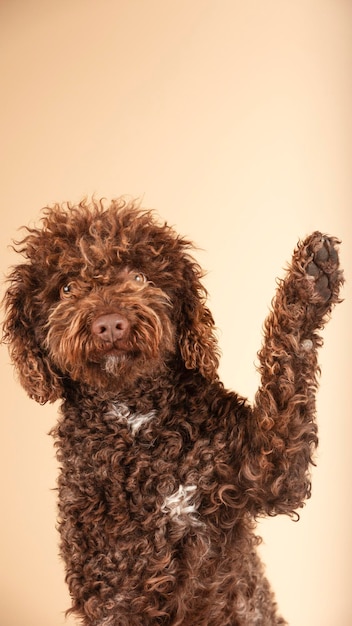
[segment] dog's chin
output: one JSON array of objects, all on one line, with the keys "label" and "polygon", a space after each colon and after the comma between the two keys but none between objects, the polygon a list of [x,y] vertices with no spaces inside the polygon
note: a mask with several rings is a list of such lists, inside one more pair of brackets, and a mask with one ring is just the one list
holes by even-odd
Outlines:
[{"label": "dog's chin", "polygon": [[119,353],[110,353],[106,355],[102,361],[102,368],[104,372],[111,376],[116,376],[120,373],[122,368],[127,364],[128,356],[124,351]]},{"label": "dog's chin", "polygon": [[93,364],[93,368],[85,371],[83,377],[97,389],[108,390],[120,390],[132,387],[137,379],[150,377],[155,371],[160,369],[161,365],[160,360],[136,351],[113,350],[103,355]]},{"label": "dog's chin", "polygon": [[167,368],[167,355],[165,354],[163,359],[160,355],[155,356],[138,352],[116,351],[105,355],[89,374],[90,380],[87,380],[95,389],[114,394],[122,392],[131,391],[135,388],[136,384],[140,385],[142,380],[146,381],[155,379],[155,376],[160,376]]}]

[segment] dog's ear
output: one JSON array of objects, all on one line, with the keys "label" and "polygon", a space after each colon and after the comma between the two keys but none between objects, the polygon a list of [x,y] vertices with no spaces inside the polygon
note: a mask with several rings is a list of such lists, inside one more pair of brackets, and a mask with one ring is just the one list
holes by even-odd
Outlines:
[{"label": "dog's ear", "polygon": [[202,274],[199,265],[191,261],[186,264],[183,274],[184,279],[182,293],[179,294],[180,319],[179,328],[179,346],[181,355],[187,369],[198,370],[207,380],[212,380],[218,377],[217,372],[219,361],[219,351],[215,331],[214,321],[211,313],[205,304],[207,293],[200,281]]},{"label": "dog's ear", "polygon": [[10,284],[5,294],[3,304],[5,311],[5,319],[3,325],[3,342],[8,344],[10,355],[18,374],[20,382],[30,397],[40,403],[52,402],[62,396],[63,389],[59,375],[53,369],[47,356],[41,347],[37,337],[38,329],[38,303],[34,302],[33,289],[33,275],[34,269],[31,265],[23,264],[15,267],[9,277]]}]

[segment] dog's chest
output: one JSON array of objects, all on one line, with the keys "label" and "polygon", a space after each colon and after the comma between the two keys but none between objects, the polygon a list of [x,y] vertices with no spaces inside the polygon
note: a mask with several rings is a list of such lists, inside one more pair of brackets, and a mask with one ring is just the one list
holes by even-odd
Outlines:
[{"label": "dog's chest", "polygon": [[86,502],[80,500],[81,506],[104,508],[106,515],[126,521],[133,519],[134,523],[153,526],[166,520],[173,524],[196,525],[201,524],[200,508],[210,485],[214,485],[215,462],[211,442],[204,437],[192,440],[188,423],[171,427],[161,423],[157,411],[133,412],[124,404],[112,403],[99,421],[99,427],[92,427],[72,450],[75,461],[67,470],[67,480],[79,483],[80,492],[87,494]]},{"label": "dog's chest", "polygon": [[144,413],[138,412],[132,412],[125,404],[117,403],[112,403],[105,416],[116,420],[121,425],[127,425],[133,437],[137,435],[139,431],[143,429],[148,423],[156,419],[156,412],[153,410]]},{"label": "dog's chest", "polygon": [[[168,518],[174,522],[184,523],[186,519],[192,524],[199,524],[197,512],[199,501],[199,492],[196,468],[197,462],[194,457],[191,463],[187,462],[190,451],[194,452],[194,447],[186,445],[180,430],[161,429],[156,411],[142,412],[132,412],[123,404],[113,403],[107,413],[108,417],[116,418],[126,438],[126,430],[130,434],[129,445],[125,450],[126,455],[125,459],[121,458],[121,462],[125,469],[123,482],[120,486],[129,494],[129,501],[133,508],[133,503],[138,502],[138,513],[143,516],[143,511],[147,511],[149,515],[153,512]],[[189,465],[189,471],[185,468]]]},{"label": "dog's chest", "polygon": [[83,436],[75,437],[63,470],[66,475],[65,482],[71,484],[73,493],[79,492],[80,517],[88,517],[95,510],[102,512],[105,520],[114,518],[114,528],[118,528],[120,519],[126,533],[129,525],[133,533],[136,526],[151,529],[167,523],[184,527],[200,526],[211,494],[218,485],[215,457],[219,457],[208,437],[192,434],[192,424],[186,419],[179,422],[161,420],[157,411],[133,412],[124,404],[113,403],[92,423]]}]

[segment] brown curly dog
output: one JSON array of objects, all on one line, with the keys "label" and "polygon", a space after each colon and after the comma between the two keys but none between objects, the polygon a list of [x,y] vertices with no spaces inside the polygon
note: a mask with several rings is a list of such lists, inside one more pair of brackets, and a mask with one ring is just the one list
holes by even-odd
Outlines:
[{"label": "brown curly dog", "polygon": [[207,293],[201,283],[202,271],[189,253],[191,244],[131,202],[118,199],[108,205],[94,200],[74,206],[69,204],[45,209],[40,229],[30,228],[17,249],[27,260],[13,269],[5,299],[7,314],[3,332],[24,389],[39,403],[63,399],[60,419],[54,431],[61,472],[59,478],[59,527],[73,611],[85,626],[268,626],[287,623],[276,613],[276,605],[256,550],[259,540],[254,534],[255,518],[262,515],[293,514],[310,494],[309,468],[317,441],[315,410],[318,368],[317,349],[323,343],[317,332],[327,320],[343,280],[336,249],[338,240],[316,232],[298,245],[285,278],[281,280],[266,324],[263,346],[259,354],[261,383],[252,406],[236,393],[225,389],[217,374],[218,353],[212,316],[205,303]]}]

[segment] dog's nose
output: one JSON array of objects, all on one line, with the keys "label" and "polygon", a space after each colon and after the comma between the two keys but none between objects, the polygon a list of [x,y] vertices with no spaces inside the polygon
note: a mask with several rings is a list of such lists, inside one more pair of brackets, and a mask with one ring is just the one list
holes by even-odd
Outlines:
[{"label": "dog's nose", "polygon": [[119,314],[114,313],[108,314],[101,315],[94,319],[91,327],[92,333],[105,342],[110,343],[114,343],[115,341],[123,339],[126,335],[129,329],[129,322],[125,317]]}]

